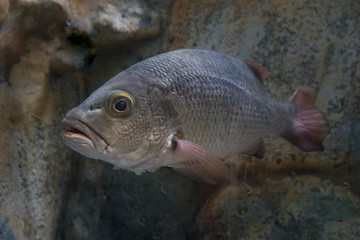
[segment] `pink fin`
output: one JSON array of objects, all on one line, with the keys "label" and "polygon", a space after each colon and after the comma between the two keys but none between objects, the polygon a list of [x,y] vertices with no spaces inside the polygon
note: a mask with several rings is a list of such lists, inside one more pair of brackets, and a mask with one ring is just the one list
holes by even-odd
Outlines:
[{"label": "pink fin", "polygon": [[226,185],[232,183],[232,175],[229,168],[220,160],[208,152],[200,146],[194,143],[184,140],[174,139],[174,154],[172,164],[168,166],[180,173],[193,179],[205,182],[212,185]]},{"label": "pink fin", "polygon": [[263,139],[260,139],[254,143],[245,153],[246,154],[253,156],[257,158],[262,159],[264,156],[265,152],[265,148]]},{"label": "pink fin", "polygon": [[327,132],[327,128],[326,123],[323,117],[320,112],[318,112],[314,105],[316,95],[314,90],[310,88],[304,87],[298,87],[294,94],[290,97],[289,101],[295,104],[296,108],[296,117],[294,121],[294,125],[293,129],[288,130],[282,134],[283,137],[301,149],[305,151],[323,151],[324,149],[322,144],[322,140]]},{"label": "pink fin", "polygon": [[251,68],[251,69],[258,78],[263,82],[270,74],[270,72],[263,66],[254,61],[246,60],[243,61]]}]

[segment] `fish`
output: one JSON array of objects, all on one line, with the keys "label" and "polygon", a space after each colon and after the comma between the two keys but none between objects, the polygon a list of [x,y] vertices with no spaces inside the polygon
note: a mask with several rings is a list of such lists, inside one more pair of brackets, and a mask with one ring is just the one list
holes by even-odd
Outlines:
[{"label": "fish", "polygon": [[168,167],[190,178],[213,185],[226,185],[234,182],[235,177],[227,161],[245,154],[261,159],[265,153],[263,137],[270,135],[280,135],[302,150],[308,152],[325,150],[322,143],[327,131],[326,120],[314,105],[316,94],[313,89],[302,86],[298,87],[290,98],[284,101],[274,98],[266,91],[263,83],[270,73],[265,67],[253,61],[241,60],[225,54],[207,50],[179,49],[153,56],[134,65],[119,73],[95,91],[79,105],[68,112],[62,121],[67,129],[61,132],[61,137],[67,146],[87,157],[104,161],[113,164],[115,168],[125,169],[139,175],[145,172],[154,172],[162,167]]}]

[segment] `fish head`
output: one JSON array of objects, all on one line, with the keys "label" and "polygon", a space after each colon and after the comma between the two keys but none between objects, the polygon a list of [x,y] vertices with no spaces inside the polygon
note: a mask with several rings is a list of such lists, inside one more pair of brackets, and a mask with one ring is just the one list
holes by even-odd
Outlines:
[{"label": "fish head", "polygon": [[145,169],[150,170],[155,167],[154,160],[168,143],[169,139],[176,128],[175,124],[178,117],[177,113],[172,106],[171,101],[166,98],[163,91],[156,86],[156,81],[150,81],[141,74],[122,72],[106,83],[94,92],[83,102],[78,106],[70,110],[63,119],[63,124],[69,128],[61,132],[61,136],[65,144],[74,150],[88,157],[105,161],[113,164],[118,167],[136,171],[140,173]]}]

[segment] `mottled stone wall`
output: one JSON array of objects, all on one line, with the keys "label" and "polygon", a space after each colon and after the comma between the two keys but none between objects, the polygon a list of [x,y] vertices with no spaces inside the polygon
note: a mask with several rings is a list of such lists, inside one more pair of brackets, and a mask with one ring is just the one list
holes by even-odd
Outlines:
[{"label": "mottled stone wall", "polygon": [[[0,239],[182,239],[186,238],[213,239],[360,239],[360,172],[360,65],[360,4],[356,1],[256,1],[204,0],[200,1],[178,0],[173,1],[151,0],[116,1],[74,0],[2,0],[0,7]],[[66,112],[112,76],[134,63],[158,53],[179,48],[197,48],[213,50],[260,62],[272,72],[264,84],[272,94],[281,99],[287,99],[299,85],[314,87],[318,93],[316,104],[328,120],[330,130],[324,142],[326,151],[318,153],[305,153],[278,137],[267,137],[266,142],[267,151],[264,159],[260,160],[245,157],[239,160],[238,184],[215,191],[184,178],[168,169],[163,169],[157,173],[138,176],[124,171],[114,170],[106,163],[87,159],[65,147],[59,137],[62,118]]]},{"label": "mottled stone wall", "polygon": [[242,159],[238,177],[242,182],[242,187],[237,186],[222,190],[202,210],[197,219],[198,230],[202,233],[201,238],[214,239],[332,239],[360,237],[360,213],[359,204],[360,184],[359,161],[360,71],[360,3],[352,1],[339,2],[333,1],[207,1],[176,1],[171,10],[171,19],[165,35],[163,49],[190,48],[210,49],[222,52],[244,59],[255,60],[267,67],[271,72],[270,77],[265,81],[265,85],[273,95],[285,100],[301,85],[315,88],[318,93],[316,104],[328,120],[329,132],[324,141],[325,151],[317,153],[307,153],[303,152],[279,137],[270,137],[266,139],[267,152],[263,160]]}]

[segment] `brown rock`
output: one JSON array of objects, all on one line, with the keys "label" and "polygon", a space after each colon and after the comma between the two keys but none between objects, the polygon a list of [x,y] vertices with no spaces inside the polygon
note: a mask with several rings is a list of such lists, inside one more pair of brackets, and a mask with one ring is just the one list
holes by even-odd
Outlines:
[{"label": "brown rock", "polygon": [[13,1],[7,9],[6,14],[7,16],[0,30],[0,52],[3,57],[0,58],[0,68],[8,67],[15,63],[24,52],[26,48],[27,39],[30,34],[33,36],[48,39],[52,39],[60,34],[64,31],[64,23],[67,16],[61,5],[53,1],[46,2],[40,1],[37,2],[33,1]]},{"label": "brown rock", "polygon": [[9,5],[9,0],[4,0],[0,2],[0,27],[1,27],[6,17],[8,11]]},{"label": "brown rock", "polygon": [[111,49],[121,45],[130,41],[147,38],[154,37],[160,32],[160,21],[159,14],[152,10],[147,3],[139,0],[133,1],[119,1],[109,0],[107,1],[79,1],[76,5],[73,1],[70,5],[69,11],[71,16],[69,23],[69,28],[73,30],[82,31],[89,35],[98,48],[107,49]]}]

